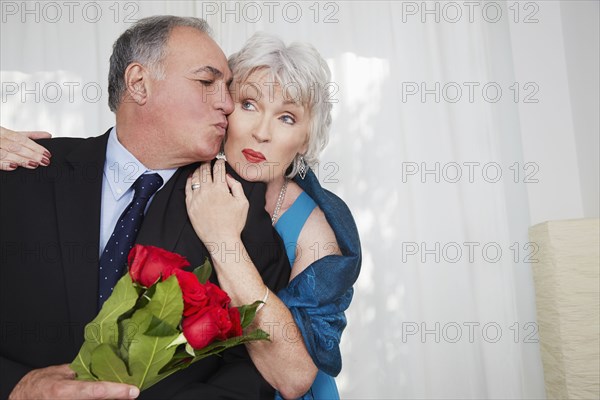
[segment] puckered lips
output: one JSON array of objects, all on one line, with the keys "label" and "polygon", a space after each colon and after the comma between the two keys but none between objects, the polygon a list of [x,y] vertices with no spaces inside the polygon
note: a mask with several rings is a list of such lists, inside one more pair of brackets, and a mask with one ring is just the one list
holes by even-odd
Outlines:
[{"label": "puckered lips", "polygon": [[247,160],[249,162],[254,163],[258,163],[266,161],[266,157],[261,153],[251,149],[244,149],[243,148],[242,153]]},{"label": "puckered lips", "polygon": [[227,120],[226,120],[216,124],[215,125],[219,130],[222,136],[224,136],[226,132],[228,124]]}]

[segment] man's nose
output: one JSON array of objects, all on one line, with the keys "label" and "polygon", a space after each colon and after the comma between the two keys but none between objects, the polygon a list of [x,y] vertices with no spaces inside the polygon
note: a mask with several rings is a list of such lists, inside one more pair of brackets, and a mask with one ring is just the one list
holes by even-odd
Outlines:
[{"label": "man's nose", "polygon": [[227,84],[223,82],[221,85],[220,90],[219,100],[216,107],[222,110],[224,114],[228,115],[232,113],[234,109],[234,103]]}]

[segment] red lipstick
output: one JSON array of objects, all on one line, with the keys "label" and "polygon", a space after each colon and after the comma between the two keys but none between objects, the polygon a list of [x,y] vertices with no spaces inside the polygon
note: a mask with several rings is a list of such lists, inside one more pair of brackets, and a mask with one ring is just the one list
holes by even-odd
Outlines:
[{"label": "red lipstick", "polygon": [[259,163],[265,161],[266,161],[266,159],[264,155],[251,149],[243,149],[242,152],[244,156],[247,160],[248,161],[252,163]]}]

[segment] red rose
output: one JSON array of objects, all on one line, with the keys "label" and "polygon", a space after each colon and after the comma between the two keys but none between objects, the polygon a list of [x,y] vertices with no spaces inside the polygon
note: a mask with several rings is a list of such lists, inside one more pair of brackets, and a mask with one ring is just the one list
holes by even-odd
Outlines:
[{"label": "red rose", "polygon": [[200,349],[205,347],[215,340],[223,340],[227,338],[228,333],[232,327],[232,323],[229,317],[229,313],[227,309],[215,306],[206,308],[200,312],[183,319],[182,326],[184,335],[190,345],[195,349]]},{"label": "red rose", "polygon": [[141,284],[146,287],[151,287],[162,275],[162,280],[166,279],[174,273],[174,271],[190,265],[188,261],[183,257],[179,255],[154,246],[149,246],[135,245],[131,250],[128,256],[129,272],[133,281]]},{"label": "red rose", "polygon": [[208,281],[205,283],[206,293],[209,298],[209,306],[217,306],[222,308],[226,308],[230,303],[230,299],[226,292],[224,292],[220,287]]},{"label": "red rose", "polygon": [[238,309],[239,308],[233,307],[229,309],[229,315],[232,326],[230,330],[227,334],[228,339],[229,338],[239,336],[241,336],[243,332],[242,331],[241,321],[240,314]]},{"label": "red rose", "polygon": [[182,270],[175,270],[175,274],[182,292],[184,307],[183,315],[187,317],[200,311],[202,308],[207,306],[209,302],[209,298],[207,295],[205,286],[200,283],[197,277],[194,273]]}]

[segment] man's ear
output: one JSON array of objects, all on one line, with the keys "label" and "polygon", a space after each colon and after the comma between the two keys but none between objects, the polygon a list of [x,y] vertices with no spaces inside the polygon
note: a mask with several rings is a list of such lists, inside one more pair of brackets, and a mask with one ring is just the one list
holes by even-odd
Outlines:
[{"label": "man's ear", "polygon": [[124,99],[125,102],[134,102],[139,105],[143,105],[146,103],[148,95],[148,90],[147,85],[149,84],[148,77],[148,70],[138,63],[133,63],[129,64],[125,71],[124,78],[126,87]]}]

